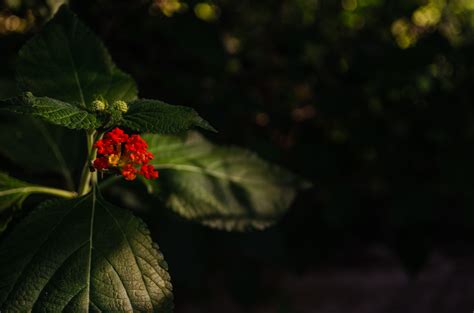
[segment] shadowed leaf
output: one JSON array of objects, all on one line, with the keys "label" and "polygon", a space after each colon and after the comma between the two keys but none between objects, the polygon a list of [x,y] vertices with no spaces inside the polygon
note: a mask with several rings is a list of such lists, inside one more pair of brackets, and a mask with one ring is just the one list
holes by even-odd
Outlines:
[{"label": "shadowed leaf", "polygon": [[68,189],[75,190],[74,179],[74,172],[82,168],[85,157],[81,151],[86,151],[85,140],[82,133],[46,123],[36,118],[25,116],[15,116],[9,115],[3,116],[0,120],[0,154],[6,157],[17,164],[22,166],[29,171],[41,173],[57,173],[63,176]]},{"label": "shadowed leaf", "polygon": [[36,193],[50,194],[62,197],[72,198],[75,194],[75,193],[63,190],[37,185],[27,183],[11,177],[3,172],[0,172],[0,232],[4,231],[13,216],[15,211],[22,206],[23,201],[30,195]]},{"label": "shadowed leaf", "polygon": [[191,133],[186,137],[151,135],[144,136],[156,158],[151,162],[160,172],[160,177],[157,182],[153,182],[148,187],[154,187],[156,193],[160,193],[169,207],[182,216],[215,228],[241,231],[253,229],[263,229],[275,223],[287,210],[296,196],[298,190],[306,188],[311,185],[288,171],[265,161],[246,150],[233,147],[220,147],[210,143],[197,133]]},{"label": "shadowed leaf", "polygon": [[46,96],[79,106],[86,107],[99,96],[110,102],[117,100],[131,101],[137,97],[137,90],[134,80],[116,67],[104,45],[66,6],[62,6],[54,18],[43,28],[41,32],[26,43],[20,51],[17,69],[17,79],[23,91],[29,91],[38,96]]},{"label": "shadowed leaf", "polygon": [[20,207],[24,200],[30,195],[31,191],[30,189],[33,185],[29,184],[13,178],[4,173],[0,172],[0,233],[4,231],[8,225],[11,220],[15,210]]}]

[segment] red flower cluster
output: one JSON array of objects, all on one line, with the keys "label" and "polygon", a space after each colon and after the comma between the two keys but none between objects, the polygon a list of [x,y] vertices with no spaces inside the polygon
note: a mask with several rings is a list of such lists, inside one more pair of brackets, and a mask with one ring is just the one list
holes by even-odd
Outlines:
[{"label": "red flower cluster", "polygon": [[94,145],[97,150],[98,157],[94,160],[93,164],[94,168],[100,171],[113,170],[117,170],[123,175],[126,180],[134,180],[138,173],[148,179],[154,179],[158,178],[158,173],[153,166],[148,164],[153,158],[153,154],[147,150],[149,145],[138,135],[131,135],[125,134],[123,130],[116,128],[105,134],[103,139],[97,141]]}]

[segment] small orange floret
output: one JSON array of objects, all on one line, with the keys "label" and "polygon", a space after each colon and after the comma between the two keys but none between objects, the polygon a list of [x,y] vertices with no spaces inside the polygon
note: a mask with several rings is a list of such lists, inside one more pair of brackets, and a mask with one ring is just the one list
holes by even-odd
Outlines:
[{"label": "small orange floret", "polygon": [[137,171],[133,166],[132,164],[127,164],[122,167],[122,172],[121,172],[125,179],[131,181],[135,179],[136,177]]},{"label": "small orange floret", "polygon": [[110,156],[109,154],[108,161],[111,166],[112,166],[116,167],[118,164],[120,160],[120,156],[116,154],[111,154]]},{"label": "small orange floret", "polygon": [[105,134],[103,139],[97,141],[94,146],[97,150],[98,157],[94,160],[93,164],[94,168],[100,171],[115,170],[122,174],[126,180],[134,180],[138,173],[148,179],[154,179],[158,178],[158,173],[153,166],[148,164],[154,157],[152,153],[147,151],[148,147],[147,143],[138,135],[129,135],[119,128],[116,128]]}]

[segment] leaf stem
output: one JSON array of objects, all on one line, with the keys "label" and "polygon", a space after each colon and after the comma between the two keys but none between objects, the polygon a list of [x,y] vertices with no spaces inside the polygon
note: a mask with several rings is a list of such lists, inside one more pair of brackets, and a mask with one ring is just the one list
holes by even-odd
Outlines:
[{"label": "leaf stem", "polygon": [[88,157],[85,163],[82,171],[81,180],[79,185],[78,194],[81,196],[86,194],[91,191],[92,182],[97,180],[97,172],[91,172],[90,165],[91,167],[91,161],[95,159],[97,154],[97,149],[93,147],[95,141],[102,137],[103,133],[99,133],[95,130],[88,130],[87,133],[87,139]]},{"label": "leaf stem", "polygon": [[1,191],[0,192],[0,196],[4,196],[21,192],[26,194],[35,193],[47,194],[57,196],[62,198],[71,199],[77,197],[77,193],[71,191],[60,189],[42,186],[30,186],[26,187],[22,187]]}]

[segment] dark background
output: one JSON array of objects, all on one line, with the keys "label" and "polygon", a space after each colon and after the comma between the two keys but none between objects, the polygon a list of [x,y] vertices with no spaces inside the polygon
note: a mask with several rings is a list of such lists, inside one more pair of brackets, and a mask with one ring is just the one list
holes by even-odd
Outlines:
[{"label": "dark background", "polygon": [[[216,142],[246,147],[312,181],[315,187],[301,195],[278,225],[262,232],[235,234],[211,230],[180,219],[130,194],[124,204],[138,209],[148,223],[169,264],[175,291],[176,312],[280,312],[284,313],[333,312],[470,312],[474,309],[474,195],[471,182],[474,172],[474,4],[471,0],[423,1],[351,0],[336,1],[308,0],[222,0],[206,3],[192,0],[182,3],[180,11],[172,12],[178,0],[140,1],[70,1],[73,9],[104,41],[116,63],[137,80],[141,96],[193,107],[219,130],[219,134],[209,136]],[[55,1],[3,1],[0,14],[0,93],[2,97],[14,93],[14,65],[17,51],[48,17]],[[2,170],[19,171],[15,166],[3,160]],[[115,201],[124,202],[123,196],[116,196]]]}]

